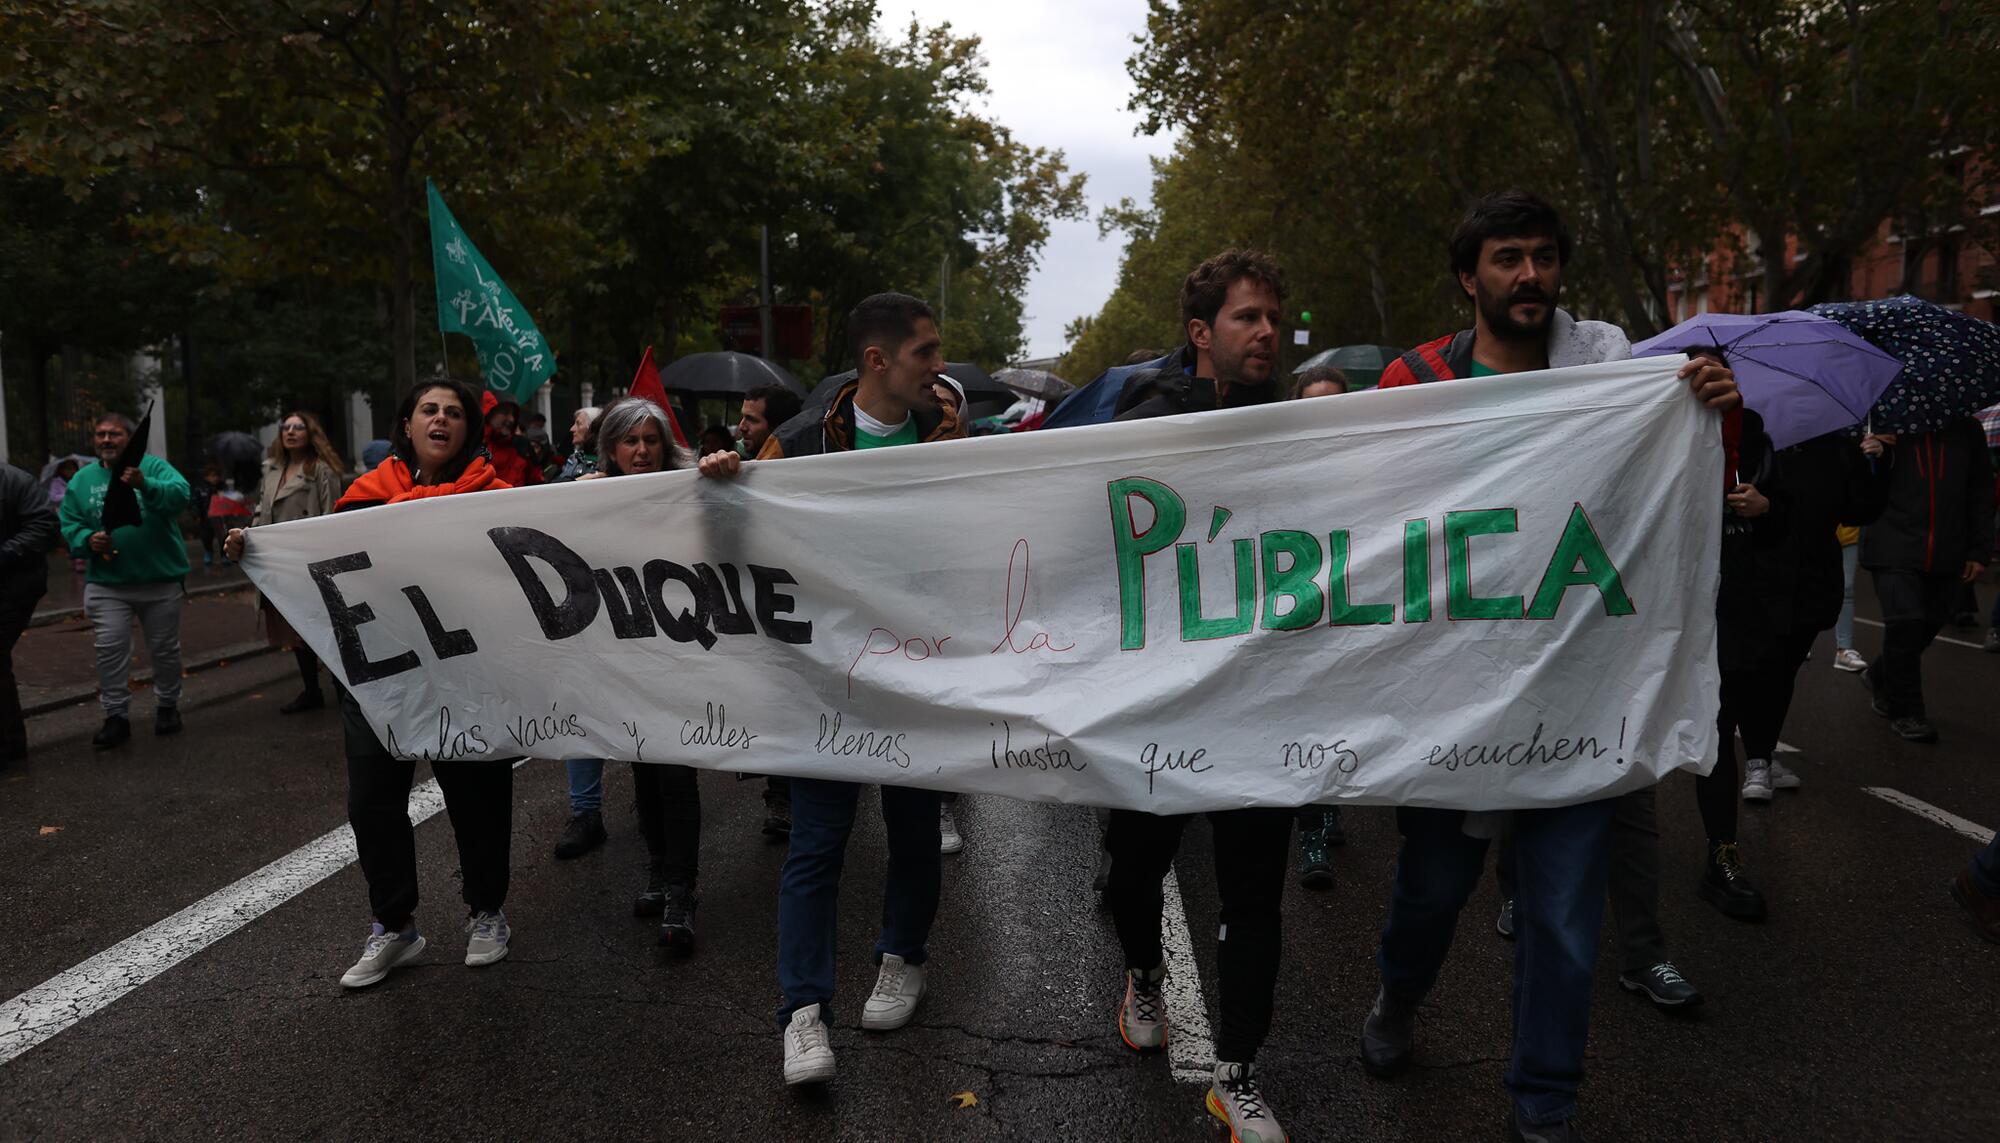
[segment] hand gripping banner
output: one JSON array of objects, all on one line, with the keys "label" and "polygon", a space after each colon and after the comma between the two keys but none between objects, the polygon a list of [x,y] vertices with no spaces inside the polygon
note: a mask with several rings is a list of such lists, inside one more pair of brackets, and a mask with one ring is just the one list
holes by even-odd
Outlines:
[{"label": "hand gripping banner", "polygon": [[1716,419],[1658,359],[1439,384],[1146,421],[749,464],[734,481],[677,472],[439,498],[254,529],[243,567],[348,687],[390,751],[414,758],[599,757],[937,788],[1173,813],[1318,801],[1498,809],[1580,802],[1651,784],[1677,766],[1706,770],[1715,755],[1718,676],[1713,635],[1724,465]]}]

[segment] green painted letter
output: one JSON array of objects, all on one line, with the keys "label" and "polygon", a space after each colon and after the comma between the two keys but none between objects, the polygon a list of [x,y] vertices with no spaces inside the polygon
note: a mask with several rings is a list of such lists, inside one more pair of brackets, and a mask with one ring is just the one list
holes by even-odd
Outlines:
[{"label": "green painted letter", "polygon": [[1227,617],[1209,618],[1203,617],[1197,544],[1185,543],[1176,545],[1182,641],[1196,641],[1248,634],[1254,621],[1256,597],[1254,542],[1248,539],[1233,540],[1236,613]]},{"label": "green painted letter", "polygon": [[1511,509],[1448,511],[1444,519],[1444,537],[1447,566],[1447,615],[1452,620],[1488,619],[1521,619],[1523,614],[1522,596],[1480,597],[1472,594],[1470,580],[1469,536],[1517,532],[1517,511]]},{"label": "green painted letter", "polygon": [[1633,615],[1636,609],[1625,590],[1620,573],[1611,561],[1581,505],[1576,504],[1526,615],[1532,619],[1552,619],[1557,615],[1567,589],[1574,586],[1592,585],[1599,589],[1607,616]]},{"label": "green painted letter", "polygon": [[1430,532],[1428,519],[1406,520],[1403,550],[1404,561],[1404,623],[1428,622],[1431,617],[1430,551],[1428,545]]},{"label": "green painted letter", "polygon": [[[1263,533],[1259,540],[1264,586],[1262,627],[1267,630],[1294,630],[1310,627],[1317,623],[1323,608],[1323,596],[1315,581],[1322,565],[1322,555],[1314,536],[1302,531],[1279,530]],[[1277,614],[1279,599],[1291,599],[1291,609],[1282,615]],[[1277,562],[1281,554],[1291,555],[1290,567],[1280,570]]]},{"label": "green painted letter", "polygon": [[[1187,517],[1182,499],[1163,483],[1140,477],[1128,477],[1109,482],[1108,486],[1122,619],[1122,648],[1128,650],[1144,647],[1146,640],[1144,558],[1172,544],[1179,536]],[[1142,533],[1135,530],[1128,498],[1138,495],[1150,504],[1155,514],[1152,524]]]},{"label": "green painted letter", "polygon": [[1348,572],[1350,560],[1350,539],[1348,530],[1337,530],[1329,534],[1329,573],[1327,610],[1330,626],[1390,624],[1394,619],[1394,609],[1392,604],[1353,604],[1349,602]]}]

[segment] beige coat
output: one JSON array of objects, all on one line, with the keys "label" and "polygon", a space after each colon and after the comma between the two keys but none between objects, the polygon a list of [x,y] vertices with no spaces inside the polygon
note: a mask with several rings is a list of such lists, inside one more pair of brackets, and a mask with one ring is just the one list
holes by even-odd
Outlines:
[{"label": "beige coat", "polygon": [[294,470],[290,480],[279,485],[285,469],[283,464],[267,458],[263,463],[261,485],[252,526],[310,518],[331,513],[341,493],[341,475],[323,463],[315,463],[309,471]]}]

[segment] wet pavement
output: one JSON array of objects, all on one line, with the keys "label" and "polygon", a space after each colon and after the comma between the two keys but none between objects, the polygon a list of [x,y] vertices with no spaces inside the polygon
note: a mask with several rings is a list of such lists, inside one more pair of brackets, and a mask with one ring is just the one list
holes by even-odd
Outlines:
[{"label": "wet pavement", "polygon": [[[417,831],[429,947],[417,965],[360,994],[337,986],[369,922],[362,874],[350,865],[0,1067],[0,1139],[222,1136],[706,1137],[712,1139],[1214,1139],[1198,1086],[1174,1081],[1169,1059],[1128,1054],[1113,1025],[1122,989],[1115,938],[1090,889],[1095,829],[1090,810],[975,796],[960,802],[966,851],[945,859],[944,903],[932,945],[932,991],[913,1026],[881,1036],[857,1028],[884,862],[879,814],[863,812],[843,885],[836,1084],[822,1094],[786,1091],[773,1019],[775,881],[783,850],[759,836],[761,784],[705,773],[700,949],[671,959],[629,910],[641,860],[627,766],[607,769],[608,845],[572,863],[549,855],[567,813],[561,766],[533,761],[516,772],[511,957],[487,969],[464,967],[451,834],[440,816]],[[1692,1018],[1665,1017],[1618,988],[1608,947],[1600,968],[1582,1120],[1594,1140],[2000,1139],[2000,949],[1969,934],[1943,887],[1976,846],[1958,833],[1864,791],[1886,787],[1977,823],[2000,826],[2000,656],[1942,643],[1925,660],[1940,746],[1903,744],[1870,714],[1855,678],[1831,670],[1828,638],[1804,670],[1786,739],[1805,788],[1743,811],[1743,849],[1772,912],[1761,926],[1728,921],[1693,895],[1703,845],[1690,776],[1674,775],[1661,789],[1663,921],[1675,960],[1709,1000]],[[155,740],[142,716],[126,748],[92,752],[89,704],[34,718],[30,760],[0,771],[0,915],[0,999],[26,991],[343,825],[345,773],[335,713],[276,714],[298,685],[289,656],[264,656],[189,678],[185,735]],[[1387,1084],[1361,1073],[1355,1035],[1376,987],[1372,958],[1397,840],[1389,809],[1351,810],[1332,892],[1289,891],[1278,1014],[1263,1060],[1268,1097],[1295,1140],[1503,1140],[1511,948],[1490,927],[1498,902],[1489,878],[1466,911],[1450,962],[1423,1012],[1416,1069]],[[1206,828],[1191,829],[1177,870],[1210,1019],[1215,1019],[1214,888]],[[1879,628],[1862,627],[1863,653],[1879,645]]]}]

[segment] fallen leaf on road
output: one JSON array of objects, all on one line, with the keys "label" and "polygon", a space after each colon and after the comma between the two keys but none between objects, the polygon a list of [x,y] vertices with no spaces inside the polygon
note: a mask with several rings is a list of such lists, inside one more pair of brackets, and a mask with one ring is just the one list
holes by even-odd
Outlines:
[{"label": "fallen leaf on road", "polygon": [[39,836],[45,837],[53,835],[62,831],[63,827],[57,826],[46,825],[39,828]]},{"label": "fallen leaf on road", "polygon": [[952,1095],[948,1097],[957,1109],[968,1109],[978,1106],[979,1100],[975,1093],[968,1091],[963,1091]]}]

